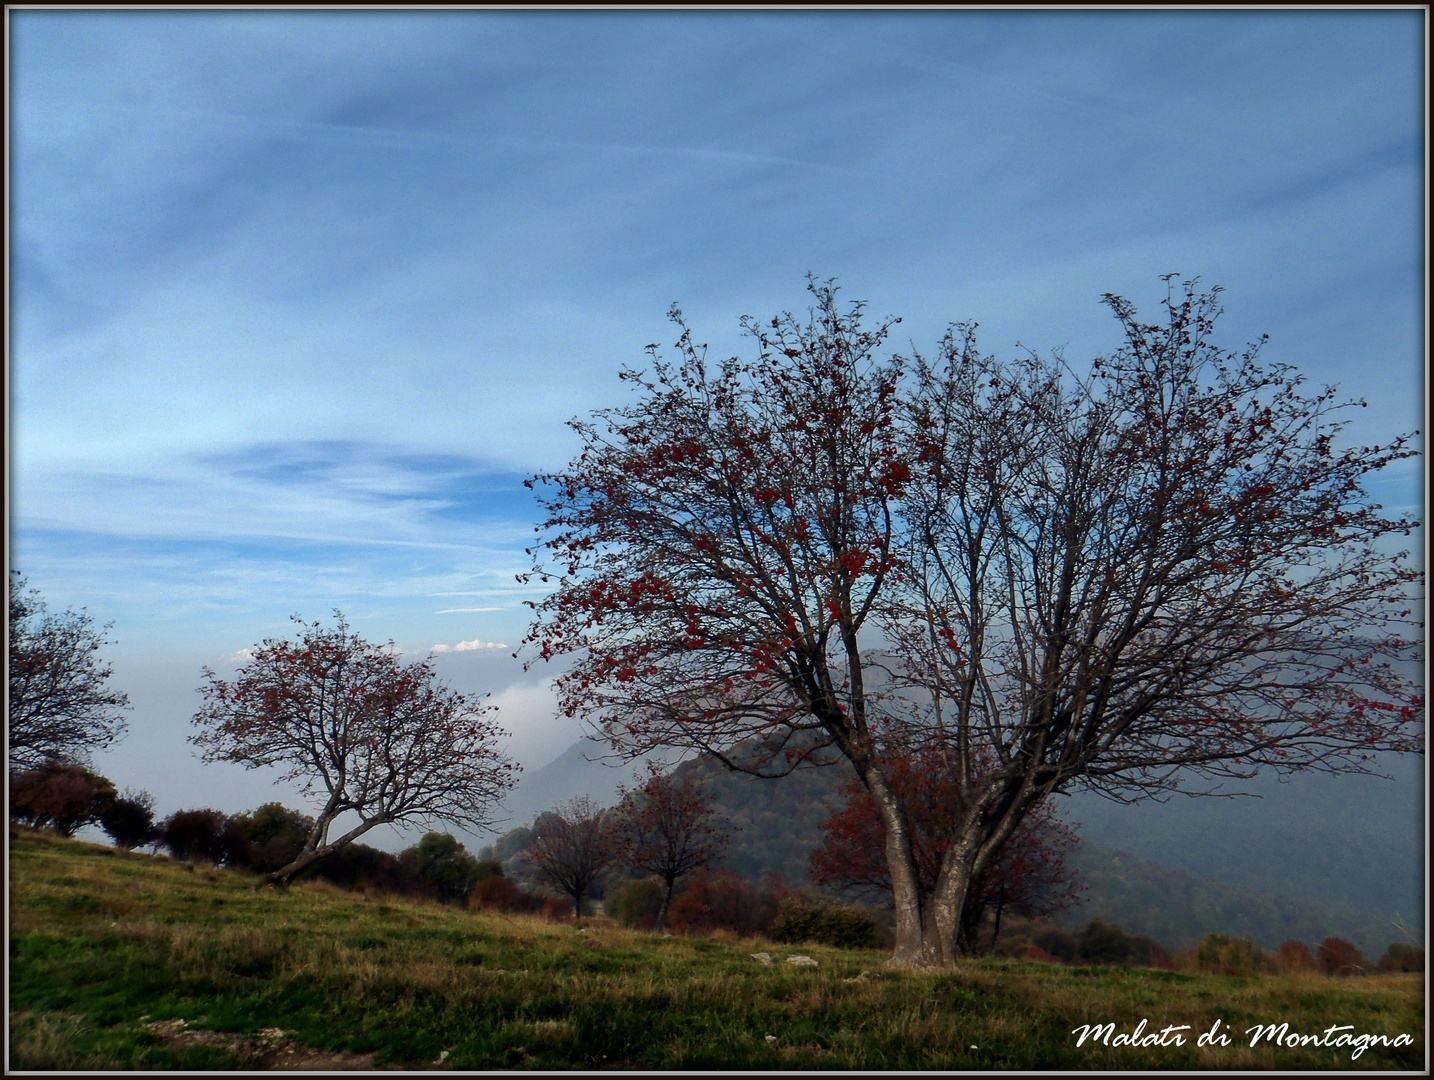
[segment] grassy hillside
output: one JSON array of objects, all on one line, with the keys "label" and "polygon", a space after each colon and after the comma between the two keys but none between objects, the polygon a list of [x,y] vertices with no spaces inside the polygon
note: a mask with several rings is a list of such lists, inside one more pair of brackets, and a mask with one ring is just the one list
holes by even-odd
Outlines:
[{"label": "grassy hillside", "polygon": [[[1059,968],[1013,961],[974,961],[951,973],[901,973],[886,969],[882,953],[671,937],[533,921],[349,893],[315,883],[283,891],[255,888],[254,879],[11,828],[10,841],[10,1068],[63,1069],[367,1068],[388,1065],[466,1069],[856,1069],[870,1070],[1215,1068],[1416,1069],[1424,1062],[1423,981],[1415,975],[1332,980],[1317,975],[1247,979],[1122,969]],[[1372,1048],[1354,1060],[1349,1047],[1250,1047],[1246,1028],[1283,1021],[1302,1034],[1350,1023],[1356,1033],[1412,1036],[1412,1046]],[[1192,1034],[1184,1046],[1077,1046],[1073,1028],[1108,1021],[1128,1033],[1144,1020],[1147,1031],[1188,1024]],[[1227,1047],[1198,1048],[1193,1037],[1219,1021],[1235,1034]],[[816,967],[789,966],[784,956],[797,950],[818,960]],[[755,951],[775,954],[771,967],[752,960]]]}]

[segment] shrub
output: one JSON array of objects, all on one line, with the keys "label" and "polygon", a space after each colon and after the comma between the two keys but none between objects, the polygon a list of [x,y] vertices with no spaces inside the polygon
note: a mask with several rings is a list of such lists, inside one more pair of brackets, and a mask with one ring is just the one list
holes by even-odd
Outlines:
[{"label": "shrub", "polygon": [[132,792],[127,790],[122,797],[116,798],[100,810],[98,822],[117,847],[128,850],[153,841],[158,836],[153,812],[154,798],[146,792]]},{"label": "shrub", "polygon": [[645,879],[610,883],[604,906],[605,913],[625,927],[649,930],[655,927],[658,914],[661,908],[664,890],[662,883],[654,876]]},{"label": "shrub", "polygon": [[1378,970],[1386,972],[1423,972],[1425,965],[1425,953],[1423,949],[1408,943],[1392,943],[1378,965]]},{"label": "shrub", "polygon": [[469,896],[468,903],[469,910],[493,910],[509,913],[528,913],[538,911],[543,905],[543,901],[525,892],[512,880],[499,873],[489,875],[477,882]]},{"label": "shrub", "polygon": [[1303,942],[1291,939],[1282,943],[1271,960],[1271,965],[1276,972],[1282,974],[1289,974],[1313,970],[1315,966],[1315,959],[1308,946]]},{"label": "shrub", "polygon": [[1065,963],[1159,967],[1168,967],[1174,962],[1171,952],[1157,940],[1146,935],[1126,933],[1119,925],[1092,918],[1078,931],[1074,932],[1059,928],[1049,928],[1037,934],[1032,943],[1049,956]]},{"label": "shrub", "polygon": [[1118,924],[1110,924],[1093,917],[1082,929],[1076,939],[1076,957],[1081,962],[1089,964],[1121,964],[1126,962],[1131,950],[1128,936]]},{"label": "shrub", "polygon": [[256,872],[268,873],[286,866],[298,856],[314,826],[314,819],[277,802],[268,802],[249,812],[232,816],[231,820],[247,839],[249,846],[245,865]]},{"label": "shrub", "polygon": [[553,922],[561,922],[566,921],[573,916],[573,909],[569,901],[562,897],[549,897],[542,901],[541,910],[542,917]]},{"label": "shrub", "polygon": [[668,913],[668,923],[674,930],[693,931],[709,931],[721,928],[748,935],[765,934],[777,915],[778,902],[771,890],[750,883],[725,867],[714,875],[704,870],[695,871],[688,880],[687,888],[673,900]]},{"label": "shrub", "polygon": [[372,889],[397,894],[431,899],[437,897],[437,887],[397,856],[360,843],[350,843],[310,865],[297,875],[300,879],[316,877],[344,888]]},{"label": "shrub", "polygon": [[1263,971],[1266,965],[1265,955],[1250,937],[1233,938],[1223,934],[1213,933],[1208,935],[1196,950],[1195,955],[1196,964],[1201,971],[1230,975],[1249,976]]},{"label": "shrub", "polygon": [[113,782],[76,764],[48,763],[10,777],[10,813],[20,822],[42,828],[50,828],[64,836],[72,836],[81,826],[98,820],[99,816],[118,796]]},{"label": "shrub", "polygon": [[280,835],[272,837],[260,843],[251,843],[247,866],[256,872],[267,874],[286,866],[297,858],[302,848],[302,844],[294,841],[289,837]]},{"label": "shrub", "polygon": [[1056,961],[1068,964],[1074,963],[1077,951],[1077,937],[1066,929],[1057,927],[1042,931],[1035,938],[1034,943]]},{"label": "shrub", "polygon": [[298,847],[302,847],[316,823],[312,817],[291,809],[278,802],[268,802],[252,811],[234,816],[233,820],[241,827],[252,844],[260,845],[277,838],[289,840]]},{"label": "shrub", "polygon": [[251,848],[242,827],[218,810],[206,808],[178,811],[169,816],[159,828],[159,841],[175,859],[197,860],[234,865],[248,865]]},{"label": "shrub", "polygon": [[1326,975],[1345,976],[1364,974],[1365,960],[1358,948],[1348,941],[1335,937],[1327,937],[1320,945],[1317,957],[1318,966]]},{"label": "shrub", "polygon": [[1056,957],[1037,944],[1032,943],[1022,946],[1018,954],[1020,958],[1038,962],[1055,964],[1060,962]]},{"label": "shrub", "polygon": [[401,860],[418,874],[432,882],[440,898],[461,903],[469,896],[478,880],[480,864],[454,836],[445,833],[427,832],[417,845],[402,852]]},{"label": "shrub", "polygon": [[878,945],[875,923],[867,913],[852,907],[829,904],[810,904],[793,897],[783,902],[769,932],[773,939],[780,942],[796,944],[809,942],[843,948],[874,948]]}]

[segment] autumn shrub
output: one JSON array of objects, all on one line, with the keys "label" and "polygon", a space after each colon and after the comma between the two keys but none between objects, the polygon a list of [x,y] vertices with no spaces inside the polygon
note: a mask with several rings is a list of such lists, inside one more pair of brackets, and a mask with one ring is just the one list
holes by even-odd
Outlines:
[{"label": "autumn shrub", "polygon": [[467,851],[466,847],[449,833],[427,832],[418,844],[401,852],[400,861],[413,872],[431,882],[441,899],[461,903],[471,894],[473,888],[484,873],[481,862]]},{"label": "autumn shrub", "polygon": [[1146,935],[1128,934],[1119,925],[1092,918],[1081,930],[1075,941],[1075,960],[1087,964],[1157,967],[1167,966],[1172,960],[1171,954],[1160,942]]},{"label": "autumn shrub", "polygon": [[527,893],[501,873],[490,874],[477,882],[468,898],[469,910],[490,910],[508,913],[530,913],[538,911],[543,907],[543,900]]},{"label": "autumn shrub", "polygon": [[1339,976],[1349,976],[1363,974],[1365,969],[1365,960],[1359,949],[1351,943],[1338,937],[1327,937],[1320,945],[1317,956],[1317,962],[1319,969],[1328,975]]},{"label": "autumn shrub", "polygon": [[362,889],[435,900],[438,896],[438,888],[412,865],[406,864],[396,855],[359,843],[350,843],[305,868],[297,875],[298,879],[320,879],[346,889]]},{"label": "autumn shrub", "polygon": [[11,816],[25,824],[53,830],[64,836],[71,836],[82,826],[98,820],[100,815],[118,796],[113,782],[76,764],[48,763],[11,776],[9,802]]},{"label": "autumn shrub", "polygon": [[1425,971],[1425,950],[1408,943],[1392,943],[1378,965],[1378,970],[1385,972],[1399,972],[1404,973]]},{"label": "autumn shrub", "polygon": [[1077,936],[1070,931],[1060,927],[1051,927],[1039,932],[1034,939],[1034,944],[1048,956],[1056,961],[1067,964],[1074,963],[1077,951]]},{"label": "autumn shrub", "polygon": [[876,948],[878,944],[876,925],[870,914],[853,907],[831,904],[812,904],[793,896],[782,902],[777,915],[768,932],[773,940],[791,944],[812,943],[851,949]]},{"label": "autumn shrub", "polygon": [[664,891],[662,883],[656,877],[609,883],[603,911],[624,927],[650,930],[654,928],[661,908]]},{"label": "autumn shrub", "polygon": [[475,884],[492,876],[503,876],[504,870],[502,863],[495,858],[479,856],[476,864],[474,878]]},{"label": "autumn shrub", "polygon": [[673,900],[668,913],[668,923],[675,930],[690,932],[704,932],[722,928],[749,935],[765,934],[777,916],[778,900],[771,890],[745,880],[729,869],[723,868],[714,875],[703,869],[694,872],[689,879],[686,889]]},{"label": "autumn shrub", "polygon": [[1272,969],[1279,974],[1290,974],[1314,970],[1315,966],[1315,958],[1308,946],[1303,942],[1291,939],[1282,943],[1270,961]]},{"label": "autumn shrub", "polygon": [[1224,934],[1210,933],[1195,950],[1195,961],[1199,970],[1218,974],[1246,976],[1258,974],[1266,968],[1266,956],[1250,937],[1235,938]]},{"label": "autumn shrub", "polygon": [[1056,957],[1037,944],[1033,943],[1026,943],[1020,947],[1018,952],[1013,954],[1020,958],[1038,962],[1054,964],[1061,962]]},{"label": "autumn shrub", "polygon": [[98,823],[118,848],[129,850],[154,841],[158,835],[154,814],[154,799],[149,793],[126,790],[123,796],[113,799],[101,809],[98,815]]},{"label": "autumn shrub", "polygon": [[314,826],[314,818],[275,802],[268,802],[251,811],[233,816],[232,819],[244,833],[250,844],[247,866],[256,872],[268,873],[286,866],[299,855]]},{"label": "autumn shrub", "polygon": [[549,921],[556,922],[564,922],[573,917],[573,909],[571,903],[563,897],[548,897],[542,901],[540,912],[541,916]]}]

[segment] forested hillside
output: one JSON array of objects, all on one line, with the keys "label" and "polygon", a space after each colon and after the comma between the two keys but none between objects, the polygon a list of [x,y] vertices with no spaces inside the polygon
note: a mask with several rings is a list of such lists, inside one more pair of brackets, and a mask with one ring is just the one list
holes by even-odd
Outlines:
[{"label": "forested hillside", "polygon": [[1308,900],[1270,895],[1152,863],[1087,841],[1077,846],[1070,861],[1088,890],[1081,905],[1062,914],[1061,921],[1073,925],[1092,917],[1115,923],[1130,932],[1150,935],[1174,950],[1193,947],[1210,932],[1249,937],[1271,951],[1290,938],[1312,944],[1334,935],[1354,943],[1367,955],[1380,955],[1391,943],[1410,940],[1396,923],[1344,908],[1333,908]]},{"label": "forested hillside", "polygon": [[1085,794],[1066,801],[1070,818],[1079,823],[1081,835],[1090,844],[1125,850],[1145,860],[1201,877],[1214,877],[1246,890],[1318,902],[1329,907],[1351,909],[1383,924],[1398,923],[1422,938],[1424,821],[1422,758],[1388,758],[1379,765],[1393,780],[1373,776],[1304,774],[1284,782],[1269,774],[1239,788],[1262,797],[1175,798],[1168,802],[1122,805]]}]

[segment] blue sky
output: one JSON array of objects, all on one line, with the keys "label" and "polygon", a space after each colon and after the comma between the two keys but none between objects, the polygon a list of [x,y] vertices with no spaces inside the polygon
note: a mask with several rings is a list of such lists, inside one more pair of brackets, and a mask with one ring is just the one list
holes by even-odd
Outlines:
[{"label": "blue sky", "polygon": [[[113,626],[115,681],[136,700],[129,739],[98,764],[118,781],[155,790],[164,811],[203,801],[237,810],[269,797],[266,778],[205,770],[181,748],[201,667],[339,606],[364,635],[419,652],[441,645],[440,668],[459,688],[496,692],[529,767],[557,755],[577,732],[551,717],[541,678],[508,657],[527,625],[519,572],[537,513],[521,479],[573,454],[567,419],[624,400],[615,372],[674,335],[664,313],[675,300],[718,355],[738,350],[737,317],[802,307],[806,272],[840,278],[845,296],[904,317],[900,336],[928,349],[949,321],[977,319],[985,349],[1009,356],[1017,342],[1085,359],[1113,346],[1116,326],[1097,298],[1111,290],[1153,309],[1171,270],[1226,287],[1222,340],[1233,347],[1268,331],[1267,355],[1370,401],[1351,434],[1363,442],[1423,427],[1423,12],[1378,12],[131,12],[11,11],[10,559],[57,608],[83,606]],[[1380,485],[1387,505],[1419,505],[1423,475],[1415,464]]]}]

